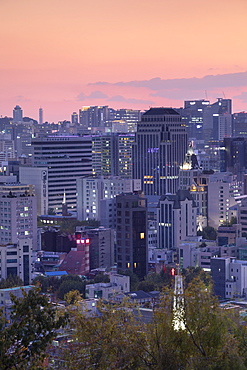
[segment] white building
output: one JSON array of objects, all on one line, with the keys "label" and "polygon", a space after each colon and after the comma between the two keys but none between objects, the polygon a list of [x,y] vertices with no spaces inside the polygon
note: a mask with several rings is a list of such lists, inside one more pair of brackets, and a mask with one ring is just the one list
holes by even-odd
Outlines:
[{"label": "white building", "polygon": [[26,184],[31,184],[35,186],[35,194],[37,201],[37,215],[46,215],[48,212],[48,168],[46,167],[29,167],[25,166],[19,168],[19,178],[21,183]]},{"label": "white building", "polygon": [[100,177],[96,178],[92,177],[86,177],[77,179],[77,216],[78,220],[83,220],[94,219],[99,220],[101,211],[101,200],[108,199],[114,199],[115,196],[124,193],[129,193],[141,190],[141,181],[137,179],[136,180],[130,179],[123,179],[119,177],[115,176],[109,177]]},{"label": "white building", "polygon": [[117,293],[121,292],[126,293],[130,291],[130,278],[131,277],[122,275],[116,274],[111,274],[110,277],[110,281],[109,283],[105,283],[87,284],[86,287],[86,298],[98,298],[109,299],[115,295]]},{"label": "white building", "polygon": [[10,183],[8,184],[0,184],[0,244],[14,243],[15,245],[21,239],[25,239],[30,238],[33,242],[33,249],[36,250],[37,238],[37,213],[36,198],[34,195],[34,190],[32,185],[25,185],[17,183]]},{"label": "white building", "polygon": [[0,279],[6,279],[9,275],[15,276],[19,276],[23,281],[25,286],[31,283],[32,277],[32,261],[33,256],[32,239],[20,239],[16,244],[12,244],[0,245],[0,257],[1,255],[0,264],[1,269],[0,272]]},{"label": "white building", "polygon": [[194,201],[189,191],[187,190],[180,190],[175,194],[168,194],[161,196],[158,207],[158,248],[176,249],[183,239],[189,236],[196,236],[196,206]]},{"label": "white building", "polygon": [[226,172],[216,173],[210,176],[210,180],[208,186],[208,222],[209,226],[216,228],[220,225],[225,221],[230,221],[231,216],[230,207],[236,204],[235,198],[241,194],[242,190],[242,183],[236,180],[234,176],[230,173]]}]

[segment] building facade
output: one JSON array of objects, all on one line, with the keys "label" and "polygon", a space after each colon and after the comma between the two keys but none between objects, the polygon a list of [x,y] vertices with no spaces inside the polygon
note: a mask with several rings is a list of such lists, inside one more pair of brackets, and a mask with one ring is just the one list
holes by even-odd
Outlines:
[{"label": "building facade", "polygon": [[129,270],[137,274],[139,278],[143,278],[147,273],[148,269],[148,237],[147,214],[147,208],[146,199],[143,194],[123,193],[116,197],[117,210],[116,233],[116,240],[117,244],[116,257],[117,266],[119,270]]},{"label": "building facade", "polygon": [[92,144],[90,136],[81,137],[77,136],[49,136],[49,137],[33,139],[32,142],[32,146],[33,156],[32,154],[33,167],[48,167],[48,207],[54,210],[56,213],[61,212],[64,193],[66,193],[66,198],[69,211],[76,211],[76,203],[77,199],[76,194],[76,179],[83,176],[92,174]]},{"label": "building facade", "polygon": [[187,136],[186,129],[181,122],[181,116],[174,110],[170,108],[152,108],[142,115],[141,122],[138,123],[135,141],[133,145],[133,177],[141,180],[143,186],[143,190],[146,195],[162,195],[168,193],[175,193],[178,189],[178,183],[179,167],[183,164],[187,148]]}]

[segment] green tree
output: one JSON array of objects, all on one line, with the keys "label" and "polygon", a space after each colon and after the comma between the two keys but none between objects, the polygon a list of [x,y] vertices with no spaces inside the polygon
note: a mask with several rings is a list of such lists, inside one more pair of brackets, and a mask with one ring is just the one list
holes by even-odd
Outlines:
[{"label": "green tree", "polygon": [[12,287],[23,286],[23,282],[21,278],[18,276],[14,275],[10,275],[5,279],[1,279],[0,282],[0,289],[10,288]]},{"label": "green tree", "polygon": [[85,297],[85,284],[87,284],[83,281],[78,281],[71,279],[72,280],[67,279],[67,280],[62,281],[57,292],[57,296],[58,298],[63,300],[65,299],[65,295],[71,291],[79,291],[82,296]]},{"label": "green tree", "polygon": [[203,239],[210,240],[216,240],[217,236],[217,232],[214,228],[210,226],[205,226],[207,227],[204,227],[202,231],[198,231],[197,234],[198,235],[203,237]]},{"label": "green tree", "polygon": [[56,335],[56,331],[66,324],[67,316],[56,317],[56,310],[50,304],[45,296],[39,294],[39,290],[33,289],[26,293],[23,289],[23,296],[21,299],[14,296],[11,297],[13,304],[11,314],[11,323],[6,325],[3,315],[1,316],[0,325],[0,366],[1,370],[8,370],[41,369],[46,349]]},{"label": "green tree", "polygon": [[184,284],[186,288],[195,278],[196,278],[200,279],[207,287],[211,286],[212,282],[212,280],[210,274],[202,269],[201,267],[197,267],[191,266],[185,269],[182,269],[182,274],[184,278]]}]

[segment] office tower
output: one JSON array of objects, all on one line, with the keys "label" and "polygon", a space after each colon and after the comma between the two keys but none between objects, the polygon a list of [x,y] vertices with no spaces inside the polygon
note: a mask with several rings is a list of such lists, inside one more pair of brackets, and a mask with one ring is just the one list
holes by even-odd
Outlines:
[{"label": "office tower", "polygon": [[14,108],[13,113],[13,123],[18,123],[23,122],[23,112],[20,106],[18,105],[17,104]]},{"label": "office tower", "polygon": [[230,208],[236,204],[235,198],[241,195],[242,191],[242,182],[237,180],[237,177],[231,173],[227,172],[219,172],[209,176],[208,191],[208,224],[214,228],[218,228],[222,223],[230,221],[231,217],[231,213]]},{"label": "office tower", "polygon": [[237,137],[235,138],[224,138],[223,146],[222,146],[220,151],[221,161],[221,172],[227,172],[227,171],[231,172],[235,175],[237,175],[239,180],[242,180],[242,175],[245,171],[247,167],[247,138],[243,137]]},{"label": "office tower", "polygon": [[20,239],[25,239],[29,238],[33,240],[33,249],[35,249],[37,244],[37,223],[36,198],[34,195],[34,187],[31,185],[26,185],[18,183],[11,183],[7,184],[0,184],[0,244],[6,244],[10,243],[17,244]]},{"label": "office tower", "polygon": [[100,216],[103,205],[100,200],[114,199],[118,195],[124,192],[127,193],[141,190],[140,180],[136,179],[124,179],[116,176],[106,177],[86,177],[77,179],[77,216],[78,220],[84,220],[93,219],[100,220]]},{"label": "office tower", "polygon": [[19,166],[19,178],[21,183],[26,184],[30,184],[34,185],[35,189],[35,193],[37,201],[37,214],[38,216],[42,215],[46,215],[48,212],[48,167],[37,167],[23,166]]},{"label": "office tower", "polygon": [[[208,141],[211,140],[220,140],[220,134],[222,137],[222,127],[227,126],[226,132],[228,133],[232,130],[231,125],[232,103],[231,99],[226,99],[218,98],[217,102],[212,104],[208,105],[204,112],[203,123],[203,132],[204,140]],[[224,118],[221,117],[226,117]]]},{"label": "office tower", "polygon": [[217,140],[221,141],[225,139],[223,138],[228,138],[232,137],[232,115],[228,113],[225,113],[218,116],[218,136]]},{"label": "office tower", "polygon": [[128,128],[128,132],[135,132],[136,130],[137,124],[141,119],[141,112],[140,110],[126,109],[117,109],[119,110],[114,110],[111,112],[111,116],[112,120],[122,120],[126,122]]},{"label": "office tower", "polygon": [[76,211],[76,179],[83,176],[92,174],[92,144],[90,136],[81,137],[75,136],[50,136],[43,138],[32,139],[32,150],[33,152],[32,159],[34,167],[48,167],[48,207],[52,209],[56,212],[61,212],[64,192],[65,191],[69,211]]},{"label": "office tower", "polygon": [[132,146],[135,140],[134,134],[128,133],[124,134],[120,133],[104,134],[92,135],[92,167],[93,175],[100,176],[119,176],[123,178],[132,178],[132,168],[133,164],[132,159]]},{"label": "office tower", "polygon": [[245,112],[238,112],[240,113],[235,113],[232,115],[233,121],[232,120],[233,128],[233,137],[247,137],[247,113]]},{"label": "office tower", "polygon": [[73,112],[71,116],[71,121],[72,125],[77,125],[78,123],[78,114],[75,112]]},{"label": "office tower", "polygon": [[158,248],[173,249],[177,248],[180,242],[189,236],[196,236],[197,229],[196,224],[196,205],[193,198],[188,190],[178,190],[176,194],[169,194],[163,195],[160,199],[158,206],[158,212],[157,216],[158,220]]},{"label": "office tower", "polygon": [[148,258],[148,244],[147,209],[146,199],[143,194],[123,193],[116,197],[117,211],[117,218],[116,227],[117,233],[116,238],[117,244],[116,259],[118,270],[129,270],[137,274],[139,278],[143,278],[147,274]]},{"label": "office tower", "polygon": [[184,104],[184,108],[179,110],[180,115],[181,114],[182,118],[182,122],[186,125],[188,136],[191,140],[193,138],[198,140],[202,140],[203,138],[203,130],[204,112],[206,108],[210,103],[208,100],[200,99],[202,100],[193,100],[185,101]]},{"label": "office tower", "polygon": [[39,124],[42,125],[43,123],[43,110],[40,106],[39,111]]},{"label": "office tower", "polygon": [[83,106],[79,111],[79,123],[86,128],[99,127],[104,127],[108,125],[109,119],[109,115],[108,106]]},{"label": "office tower", "polygon": [[175,193],[178,189],[178,183],[179,167],[183,164],[187,148],[187,137],[186,128],[181,123],[181,117],[173,108],[152,108],[144,113],[140,122],[138,123],[135,141],[133,145],[133,177],[141,179],[143,186],[144,193],[147,195],[160,195],[168,193]]}]

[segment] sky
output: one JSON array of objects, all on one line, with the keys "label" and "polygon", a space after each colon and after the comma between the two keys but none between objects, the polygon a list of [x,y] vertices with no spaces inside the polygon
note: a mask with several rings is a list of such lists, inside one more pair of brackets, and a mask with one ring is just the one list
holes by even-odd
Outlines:
[{"label": "sky", "polygon": [[25,115],[38,120],[38,111],[41,106],[44,112],[44,120],[55,122],[66,119],[70,120],[71,113],[83,106],[92,105],[106,105],[115,108],[147,109],[152,106],[182,107],[184,100],[199,99],[209,99],[212,103],[218,98],[233,98],[233,112],[247,111],[247,50],[246,46],[247,32],[246,22],[247,8],[247,0],[90,0],[0,0],[0,51],[0,116],[12,116],[13,107],[17,104],[21,106]]}]

